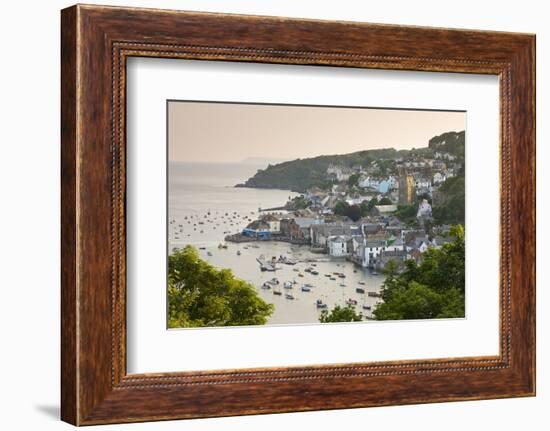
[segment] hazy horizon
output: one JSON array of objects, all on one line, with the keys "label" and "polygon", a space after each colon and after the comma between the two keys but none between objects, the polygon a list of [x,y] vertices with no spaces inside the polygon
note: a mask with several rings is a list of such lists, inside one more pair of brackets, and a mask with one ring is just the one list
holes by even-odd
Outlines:
[{"label": "hazy horizon", "polygon": [[203,102],[170,101],[168,105],[169,161],[204,163],[274,163],[320,156],[344,154],[373,149],[394,148],[398,150],[427,147],[429,139],[446,132],[466,130],[466,113],[462,111],[437,111],[394,109],[309,106],[293,105],[269,105]]}]

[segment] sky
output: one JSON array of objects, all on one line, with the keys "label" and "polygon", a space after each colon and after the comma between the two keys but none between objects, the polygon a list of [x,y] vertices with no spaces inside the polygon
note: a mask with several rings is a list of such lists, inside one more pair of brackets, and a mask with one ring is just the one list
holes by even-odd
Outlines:
[{"label": "sky", "polygon": [[240,162],[253,159],[280,161],[334,154],[344,154],[368,149],[383,148],[410,149],[428,146],[429,139],[445,132],[466,130],[466,112],[406,110],[361,108],[239,104],[170,101],[168,105],[169,161],[214,162]]}]

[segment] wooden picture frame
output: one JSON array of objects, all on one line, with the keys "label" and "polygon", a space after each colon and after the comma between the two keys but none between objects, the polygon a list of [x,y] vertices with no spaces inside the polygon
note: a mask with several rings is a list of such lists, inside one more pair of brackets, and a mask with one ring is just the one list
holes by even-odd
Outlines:
[{"label": "wooden picture frame", "polygon": [[[61,420],[80,425],[332,409],[535,395],[535,35],[523,34],[232,15],[79,5],[62,10],[61,43],[62,55],[61,132],[62,249]],[[500,354],[493,357],[466,357],[407,361],[216,371],[145,374],[126,374],[125,279],[125,124],[126,59],[132,56],[331,66],[400,70],[453,72],[499,75],[500,81],[501,216],[500,285]]]}]

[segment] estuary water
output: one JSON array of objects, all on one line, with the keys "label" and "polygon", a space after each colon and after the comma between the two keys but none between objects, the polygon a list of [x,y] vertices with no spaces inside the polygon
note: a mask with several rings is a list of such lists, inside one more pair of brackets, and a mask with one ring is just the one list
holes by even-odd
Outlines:
[{"label": "estuary water", "polygon": [[[236,276],[247,281],[256,287],[261,297],[267,302],[275,305],[275,310],[267,324],[309,324],[318,323],[321,310],[317,308],[316,302],[319,298],[331,309],[336,305],[344,305],[350,298],[357,301],[356,310],[369,318],[378,298],[369,296],[367,292],[379,292],[383,278],[342,259],[331,258],[327,255],[311,253],[308,246],[298,246],[280,242],[225,243],[224,236],[239,232],[251,221],[257,218],[259,208],[279,207],[296,194],[287,190],[240,188],[234,188],[235,184],[242,183],[265,165],[206,163],[170,162],[168,172],[168,251],[190,244],[198,248],[201,257],[217,267],[231,269]],[[262,256],[269,260],[273,257],[283,256],[297,261],[295,265],[277,264],[278,270],[274,272],[262,272],[256,259]],[[262,284],[274,278],[280,283],[272,285],[270,289],[263,289]],[[292,282],[292,289],[284,289],[283,282]],[[310,291],[301,291],[304,285],[309,286]],[[222,243],[227,245],[226,249],[217,248]],[[365,294],[356,292],[357,288],[364,289]],[[317,276],[305,269],[317,271]],[[280,291],[282,295],[275,295],[273,291]],[[288,292],[294,299],[286,298]],[[343,277],[333,273],[341,273]]]}]

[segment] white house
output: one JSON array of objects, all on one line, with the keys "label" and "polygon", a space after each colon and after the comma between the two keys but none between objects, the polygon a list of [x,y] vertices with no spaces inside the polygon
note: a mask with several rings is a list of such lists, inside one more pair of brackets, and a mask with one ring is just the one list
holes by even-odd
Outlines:
[{"label": "white house", "polygon": [[340,257],[348,255],[347,244],[348,240],[343,236],[338,236],[328,239],[328,251],[330,256],[336,257]]},{"label": "white house", "polygon": [[418,219],[423,218],[431,218],[432,216],[432,208],[427,199],[423,199],[418,208],[417,217]]},{"label": "white house", "polygon": [[434,174],[433,179],[434,184],[439,184],[445,181],[446,180],[446,176],[442,173],[440,172],[438,172]]}]

